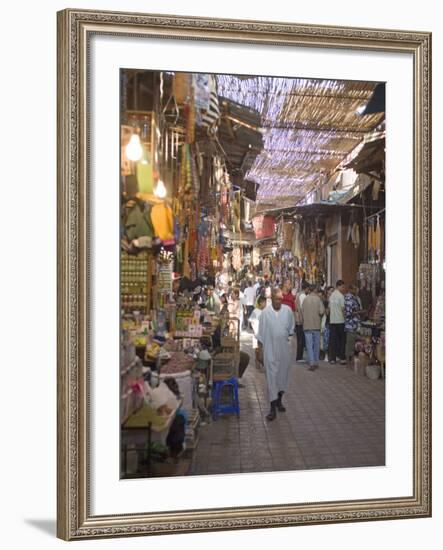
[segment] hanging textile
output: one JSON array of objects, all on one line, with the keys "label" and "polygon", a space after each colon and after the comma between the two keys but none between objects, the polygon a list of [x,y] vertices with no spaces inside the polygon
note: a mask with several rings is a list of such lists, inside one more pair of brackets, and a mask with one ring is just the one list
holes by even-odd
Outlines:
[{"label": "hanging textile", "polygon": [[195,212],[190,214],[189,221],[189,251],[191,256],[193,260],[196,258],[198,250],[198,240],[197,221],[199,218],[198,213]]},{"label": "hanging textile", "polygon": [[210,256],[211,264],[218,261],[218,249],[217,245],[212,245],[211,243],[210,250]]},{"label": "hanging textile", "polygon": [[240,192],[233,193],[232,208],[232,213],[233,231],[237,233],[241,233],[241,196]]},{"label": "hanging textile", "polygon": [[174,242],[174,226],[172,210],[169,206],[163,202],[156,205],[152,208],[151,215],[152,224],[154,227],[156,235],[164,242]]},{"label": "hanging textile", "polygon": [[290,223],[284,223],[283,228],[283,239],[282,246],[286,251],[290,251],[292,248],[293,239],[294,235],[294,225]]},{"label": "hanging textile", "polygon": [[191,81],[189,73],[175,72],[173,80],[173,94],[177,103],[179,104],[183,104],[187,102],[190,96],[191,92]]},{"label": "hanging textile", "polygon": [[284,223],[283,219],[280,219],[280,220],[276,226],[276,238],[278,247],[281,248],[283,247],[283,229]]},{"label": "hanging textile", "polygon": [[209,74],[201,73],[196,73],[192,75],[192,85],[194,90],[195,104],[196,109],[205,111],[209,108],[210,92],[209,82],[210,76]]},{"label": "hanging textile", "polygon": [[209,133],[215,133],[220,120],[220,113],[219,102],[217,93],[216,88],[216,81],[214,75],[209,75],[209,100],[207,110],[201,113],[201,125],[207,128]]},{"label": "hanging textile", "polygon": [[256,238],[261,239],[275,236],[275,219],[271,216],[265,215],[261,215],[253,218],[252,222]]},{"label": "hanging textile", "polygon": [[378,215],[377,218],[375,230],[375,238],[374,247],[377,259],[380,260],[381,258],[381,235],[380,220]]},{"label": "hanging textile", "polygon": [[191,170],[192,188],[194,192],[195,196],[198,196],[200,191],[200,178],[198,172],[195,156],[195,152],[193,151],[189,153],[190,156],[190,166]]},{"label": "hanging textile", "polygon": [[356,222],[352,225],[351,234],[351,240],[355,248],[358,248],[360,244],[360,233],[359,226]]},{"label": "hanging textile", "polygon": [[189,234],[185,240],[183,256],[183,277],[191,278],[190,277],[191,271],[189,261]]},{"label": "hanging textile", "polygon": [[154,230],[152,218],[152,212],[149,206],[139,202],[135,202],[129,211],[124,222],[125,231],[129,241],[131,241],[139,237],[145,236],[150,238],[154,237]]},{"label": "hanging textile", "polygon": [[378,201],[379,194],[381,186],[381,182],[377,180],[374,180],[372,190],[372,200],[374,201]]},{"label": "hanging textile", "polygon": [[201,237],[199,240],[199,246],[197,258],[197,265],[198,271],[202,272],[209,267],[210,259],[209,249],[208,242],[208,237]]},{"label": "hanging textile", "polygon": [[293,228],[293,233],[292,252],[294,257],[301,258],[303,254],[302,252],[301,239],[301,228],[299,223],[295,221]]},{"label": "hanging textile", "polygon": [[187,119],[186,128],[186,140],[188,144],[194,143],[195,139],[196,114],[194,96],[192,92],[189,102],[185,111]]}]

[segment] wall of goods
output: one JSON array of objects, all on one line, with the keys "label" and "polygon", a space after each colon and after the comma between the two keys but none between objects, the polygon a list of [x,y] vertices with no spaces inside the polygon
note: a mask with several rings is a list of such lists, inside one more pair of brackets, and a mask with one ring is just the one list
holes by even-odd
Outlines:
[{"label": "wall of goods", "polygon": [[[219,364],[235,373],[239,362],[239,350],[234,335],[228,345],[229,325],[217,309],[210,311],[197,303],[202,288],[225,268],[242,270],[246,250],[233,246],[228,234],[240,234],[248,229],[241,220],[246,196],[251,190],[242,187],[242,160],[247,152],[250,163],[262,146],[261,134],[241,124],[232,132],[230,117],[233,113],[241,121],[243,108],[217,96],[212,75],[200,75],[123,71],[121,79],[121,293],[122,329],[121,388],[121,422],[122,426],[121,473],[123,477],[150,475],[169,475],[188,462],[186,453],[197,446],[199,418],[205,417],[211,397],[210,380]],[[178,456],[181,460],[169,462],[164,459]],[[220,347],[223,357],[216,354],[216,346]],[[229,148],[231,153],[228,161],[225,148]]]},{"label": "wall of goods", "polygon": [[[213,75],[124,70],[121,74],[121,329],[121,372],[122,476],[171,475],[186,462],[186,452],[196,448],[200,418],[207,418],[211,381],[219,364],[233,374],[238,370],[239,348],[235,333],[219,307],[207,309],[198,300],[205,285],[233,279],[239,281],[251,274],[271,277],[275,282],[290,279],[297,290],[303,280],[324,285],[327,279],[328,233],[332,218],[315,212],[280,214],[276,216],[254,211],[258,186],[245,179],[249,169],[263,147],[259,113],[218,95]],[[383,276],[384,249],[383,232],[384,215],[381,211],[375,216],[363,209],[367,201],[363,195],[353,200],[357,214],[339,215],[331,232],[339,232],[356,254],[359,280],[365,280],[375,294]],[[166,462],[171,457],[180,461]],[[217,359],[217,350],[224,354]]]}]

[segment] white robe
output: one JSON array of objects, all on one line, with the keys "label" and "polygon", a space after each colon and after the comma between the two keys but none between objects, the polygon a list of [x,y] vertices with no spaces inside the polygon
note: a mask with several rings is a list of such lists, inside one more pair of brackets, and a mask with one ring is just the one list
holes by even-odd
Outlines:
[{"label": "white robe", "polygon": [[292,311],[289,306],[285,305],[281,306],[280,310],[276,311],[271,305],[265,308],[260,316],[259,323],[258,340],[263,344],[263,350],[264,364],[266,373],[269,401],[277,400],[279,391],[286,391],[288,384],[288,380],[289,366],[291,362],[291,351],[289,343],[289,336],[293,334],[294,326],[294,316]]},{"label": "white robe", "polygon": [[257,341],[259,326],[259,319],[263,310],[259,309],[260,308],[255,308],[251,314],[249,318],[249,322],[251,325],[253,332],[252,345],[253,349],[257,349],[258,345]]}]

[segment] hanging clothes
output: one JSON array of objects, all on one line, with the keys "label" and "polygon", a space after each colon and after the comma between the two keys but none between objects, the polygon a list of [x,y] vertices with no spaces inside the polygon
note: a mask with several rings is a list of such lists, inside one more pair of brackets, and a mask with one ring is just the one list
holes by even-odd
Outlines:
[{"label": "hanging clothes", "polygon": [[184,246],[183,257],[183,277],[185,277],[190,278],[191,274],[191,270],[189,262],[189,235],[188,235],[185,240]]},{"label": "hanging clothes", "polygon": [[294,225],[293,234],[292,252],[294,256],[300,259],[302,255],[301,236],[301,229],[300,224],[296,222]]},{"label": "hanging clothes", "polygon": [[358,223],[354,223],[352,227],[351,234],[351,240],[355,248],[358,248],[360,244],[360,231]]},{"label": "hanging clothes", "polygon": [[374,180],[372,190],[372,197],[373,201],[378,201],[379,194],[381,186],[381,182],[377,180]]},{"label": "hanging clothes", "polygon": [[202,272],[209,267],[210,261],[209,239],[207,237],[203,237],[199,239],[199,249],[197,259],[197,267],[200,272]]},{"label": "hanging clothes", "polygon": [[373,258],[373,237],[372,224],[372,220],[369,220],[368,227],[368,239],[367,243],[368,249],[368,259],[370,262]]},{"label": "hanging clothes", "polygon": [[218,249],[217,245],[212,245],[211,243],[210,250],[210,257],[211,263],[219,261],[218,260]]},{"label": "hanging clothes", "polygon": [[203,73],[197,73],[192,75],[192,85],[194,90],[195,104],[196,109],[206,111],[209,107],[210,95],[209,80],[211,75]]},{"label": "hanging clothes", "polygon": [[191,76],[189,73],[175,72],[173,80],[173,94],[177,103],[179,104],[183,104],[187,102],[190,96],[191,92]]},{"label": "hanging clothes", "polygon": [[134,204],[128,213],[124,222],[125,232],[129,241],[131,241],[139,237],[145,236],[150,238],[154,237],[154,228],[152,222],[152,212],[149,206],[139,202],[134,202]]},{"label": "hanging clothes", "polygon": [[241,229],[241,193],[237,192],[233,194],[232,204],[233,224],[233,231],[239,233],[240,233]]},{"label": "hanging clothes", "polygon": [[201,113],[200,122],[202,126],[207,128],[209,133],[215,133],[220,120],[220,110],[218,97],[216,87],[216,81],[214,75],[209,75],[209,80],[208,84],[209,90],[209,100],[207,109]]},{"label": "hanging clothes", "polygon": [[169,206],[163,202],[156,205],[152,208],[151,214],[151,218],[156,234],[163,242],[172,243],[174,242],[174,226],[172,210]]},{"label": "hanging clothes", "polygon": [[381,258],[381,235],[380,220],[378,215],[377,218],[375,230],[375,238],[374,247],[377,259],[380,260]]},{"label": "hanging clothes", "polygon": [[189,240],[188,238],[189,255],[192,262],[194,262],[197,256],[198,250],[198,231],[199,211],[194,211],[188,214],[188,232]]}]

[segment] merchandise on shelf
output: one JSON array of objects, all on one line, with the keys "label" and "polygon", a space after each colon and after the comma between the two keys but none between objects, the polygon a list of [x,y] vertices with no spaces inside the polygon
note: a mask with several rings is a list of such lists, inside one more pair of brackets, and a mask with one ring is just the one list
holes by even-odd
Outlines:
[{"label": "merchandise on shelf", "polygon": [[121,307],[124,311],[128,312],[136,310],[144,310],[147,303],[148,263],[149,256],[146,252],[142,252],[135,256],[122,252],[120,261],[121,269],[120,290],[121,288]]}]

